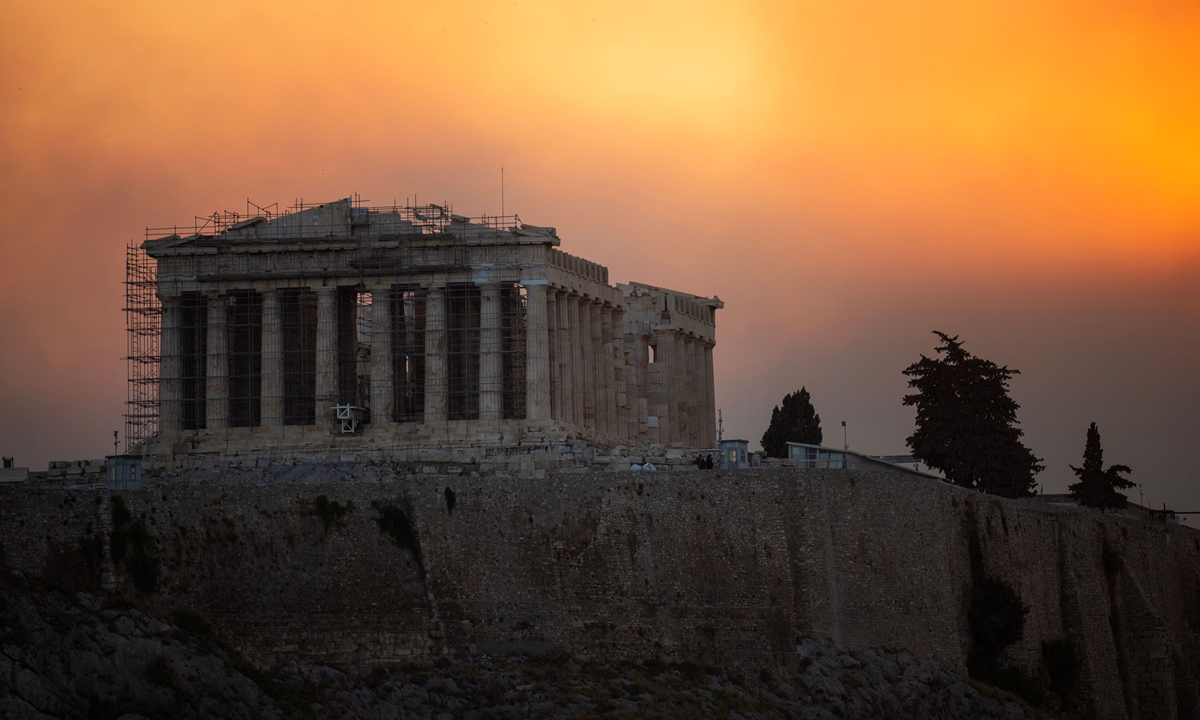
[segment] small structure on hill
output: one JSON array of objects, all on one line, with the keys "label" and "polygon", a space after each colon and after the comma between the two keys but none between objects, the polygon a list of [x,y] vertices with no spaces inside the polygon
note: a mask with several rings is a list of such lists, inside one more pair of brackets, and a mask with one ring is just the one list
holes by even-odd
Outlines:
[{"label": "small structure on hill", "polygon": [[515,216],[467,218],[438,205],[370,208],[348,199],[316,206],[297,205],[289,213],[216,214],[188,232],[148,230],[146,242],[128,247],[127,307],[130,336],[130,394],[126,428],[128,453],[143,456],[147,469],[198,466],[241,456],[286,456],[317,461],[350,457],[436,462],[480,462],[489,458],[510,469],[548,468],[581,462],[580,453],[606,453],[616,446],[713,447],[716,434],[712,351],[719,300],[640,283],[610,285],[606,267],[563,252],[555,229],[524,224]]},{"label": "small structure on hill", "polygon": [[719,441],[719,468],[724,469],[738,469],[751,467],[748,451],[748,441],[743,439],[724,439]]},{"label": "small structure on hill", "polygon": [[847,469],[851,470],[868,469],[889,469],[939,479],[934,475],[919,470],[919,462],[912,456],[872,456],[845,449],[837,449],[803,443],[787,442],[789,460],[795,461],[798,467],[820,469]]}]

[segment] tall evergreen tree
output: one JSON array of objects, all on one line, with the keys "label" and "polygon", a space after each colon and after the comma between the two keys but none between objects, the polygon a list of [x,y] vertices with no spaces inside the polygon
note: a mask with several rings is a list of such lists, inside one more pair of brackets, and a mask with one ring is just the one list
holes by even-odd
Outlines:
[{"label": "tall evergreen tree", "polygon": [[1128,466],[1120,465],[1113,465],[1106,469],[1103,465],[1103,453],[1100,436],[1096,423],[1092,421],[1087,432],[1083,465],[1078,468],[1070,466],[1080,481],[1069,486],[1070,493],[1086,506],[1102,509],[1121,509],[1127,504],[1127,496],[1117,491],[1134,487],[1134,483],[1121,475],[1132,472]]},{"label": "tall evergreen tree", "polygon": [[761,444],[768,457],[785,458],[787,454],[787,442],[796,442],[816,445],[820,445],[823,439],[819,416],[812,405],[810,395],[803,386],[799,391],[784,396],[781,406],[774,406],[769,426],[763,436]]},{"label": "tall evergreen tree", "polygon": [[958,337],[935,331],[942,344],[936,348],[939,358],[924,357],[903,371],[916,393],[904,396],[904,405],[917,407],[916,430],[906,441],[917,458],[944,473],[947,480],[955,484],[1007,497],[1020,497],[1032,495],[1036,476],[1045,467],[1022,442],[1023,431],[1017,426],[1016,413],[1019,405],[1008,396],[1008,380],[1019,372],[965,352]]}]

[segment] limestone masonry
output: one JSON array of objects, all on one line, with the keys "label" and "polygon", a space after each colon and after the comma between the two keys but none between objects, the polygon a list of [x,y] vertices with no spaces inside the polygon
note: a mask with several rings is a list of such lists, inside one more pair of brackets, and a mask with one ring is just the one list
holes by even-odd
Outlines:
[{"label": "limestone masonry", "polygon": [[[292,662],[386,664],[419,657],[554,649],[584,658],[688,660],[750,669],[794,661],[798,636],[829,636],[853,648],[890,647],[964,667],[969,638],[967,617],[972,542],[979,543],[984,571],[1008,581],[1030,607],[1023,640],[1008,650],[1009,661],[1036,672],[1043,641],[1072,637],[1081,654],[1084,691],[1101,718],[1196,718],[1200,651],[1200,534],[1189,528],[987,495],[892,471],[780,469],[664,473],[579,471],[531,479],[483,475],[401,474],[392,465],[319,465],[194,471],[116,494],[152,535],[162,574],[148,604],[160,611],[186,607],[207,617],[257,665],[286,667]],[[22,572],[60,579],[90,576],[130,596],[137,596],[125,566],[113,566],[109,549],[113,501],[107,490],[0,487],[0,538],[5,564]],[[375,522],[388,507],[401,509],[413,523],[419,549],[403,549]],[[320,496],[353,508],[327,527],[315,508]]]},{"label": "limestone masonry", "polygon": [[712,352],[715,342],[715,313],[722,301],[638,283],[609,286],[607,267],[561,252],[555,229],[522,224],[515,216],[466,219],[441,206],[366,208],[347,200],[244,220],[217,216],[185,238],[174,232],[130,249],[129,282],[131,399],[126,431],[131,453],[144,456],[147,468],[198,467],[242,456],[328,460],[365,450],[377,459],[471,462],[516,451],[529,456],[522,474],[540,473],[564,463],[565,441],[584,438],[590,450],[657,445],[712,449],[716,437]]}]

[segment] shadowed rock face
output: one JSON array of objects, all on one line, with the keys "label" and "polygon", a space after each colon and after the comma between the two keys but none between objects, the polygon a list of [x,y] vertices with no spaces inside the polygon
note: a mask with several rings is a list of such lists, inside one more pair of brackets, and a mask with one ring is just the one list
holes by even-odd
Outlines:
[{"label": "shadowed rock face", "polygon": [[127,604],[115,606],[87,593],[72,594],[10,585],[0,589],[0,615],[3,619],[0,660],[0,717],[17,719],[72,718],[115,718],[132,714],[152,717],[279,718],[284,717],[270,698],[252,681],[232,667],[228,655],[216,648],[204,652],[183,638],[178,629]]},{"label": "shadowed rock face", "polygon": [[917,660],[907,653],[875,650],[852,654],[832,640],[803,639],[796,656],[749,679],[690,664],[585,664],[554,657],[505,656],[420,662],[392,668],[351,666],[341,668],[295,664],[275,678],[238,672],[245,663],[213,636],[185,631],[132,607],[84,593],[68,594],[26,585],[2,587],[3,647],[0,656],[0,716],[16,719],[71,718],[316,718],[485,717],[569,718],[614,712],[628,716],[810,718],[860,717],[921,718],[1030,717],[1025,708],[994,693],[985,695],[934,660]]}]

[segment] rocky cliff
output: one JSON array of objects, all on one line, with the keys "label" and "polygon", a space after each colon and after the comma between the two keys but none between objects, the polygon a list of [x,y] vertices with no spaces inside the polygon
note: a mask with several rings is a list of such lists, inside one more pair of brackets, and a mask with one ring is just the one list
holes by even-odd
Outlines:
[{"label": "rocky cliff", "polygon": [[[356,481],[358,468],[337,468],[338,483],[274,482],[270,470],[201,481],[163,481],[119,496],[129,518],[114,526],[114,502],[107,492],[4,488],[0,500],[0,535],[9,565],[32,575],[68,576],[134,596],[163,612],[183,608],[204,616],[258,668],[281,668],[293,663],[386,665],[454,655],[561,652],[585,662],[697,662],[745,672],[796,663],[798,637],[827,637],[851,649],[898,647],[962,672],[970,650],[969,589],[976,572],[1001,579],[1030,607],[1023,639],[1005,652],[1008,663],[1032,676],[1045,675],[1044,643],[1069,640],[1078,651],[1081,695],[1101,717],[1195,717],[1200,650],[1200,535],[1189,529],[1025,501],[1007,501],[900,474],[788,469],[693,473],[572,473],[537,480],[433,475],[397,476],[372,467],[369,482]],[[113,561],[112,537],[129,546],[121,562]],[[146,587],[146,567],[156,568],[153,588]]]}]

